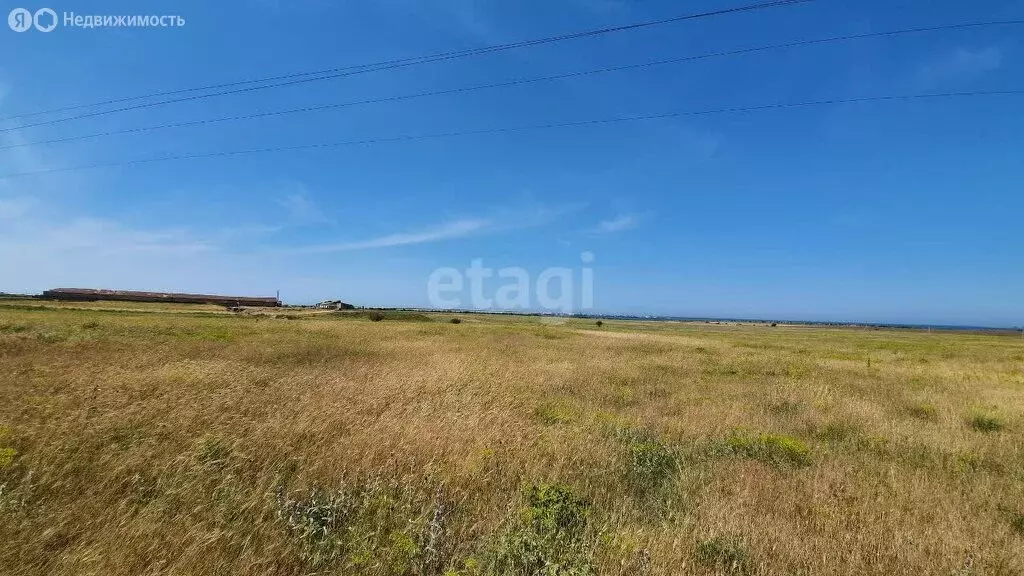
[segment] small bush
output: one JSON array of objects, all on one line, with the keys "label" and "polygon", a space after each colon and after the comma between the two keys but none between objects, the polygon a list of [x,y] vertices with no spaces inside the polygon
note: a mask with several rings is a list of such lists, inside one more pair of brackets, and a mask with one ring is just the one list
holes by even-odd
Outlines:
[{"label": "small bush", "polygon": [[923,403],[925,404],[915,404],[908,407],[907,412],[910,416],[928,422],[938,422],[938,412],[936,407],[931,404]]},{"label": "small bush", "polygon": [[534,414],[537,419],[544,424],[549,425],[563,424],[572,422],[578,420],[580,413],[579,409],[562,401],[549,401],[539,405],[534,409]]},{"label": "small bush", "polygon": [[0,470],[7,468],[13,465],[14,458],[16,457],[18,453],[15,449],[11,448],[0,448]]},{"label": "small bush", "polygon": [[750,555],[741,539],[727,536],[717,536],[701,543],[697,547],[694,554],[697,562],[707,567],[720,570],[728,574],[743,574],[748,572],[751,567]]},{"label": "small bush", "polygon": [[1010,517],[1010,524],[1011,528],[1015,533],[1019,535],[1024,536],[1024,513],[1018,512],[1011,512]]},{"label": "small bush", "polygon": [[813,432],[814,436],[821,439],[833,442],[840,442],[860,435],[860,427],[854,423],[836,421],[825,424]]},{"label": "small bush", "polygon": [[751,436],[735,433],[726,440],[726,450],[734,455],[758,460],[781,466],[793,466],[802,467],[809,466],[812,462],[809,446],[800,439],[784,435],[766,434]]},{"label": "small bush", "polygon": [[603,326],[603,321],[599,320],[595,322],[595,325],[599,328]]},{"label": "small bush", "polygon": [[461,324],[462,320],[459,318],[452,318],[450,321],[451,324]]},{"label": "small bush", "polygon": [[49,330],[35,334],[38,341],[50,344],[54,344],[64,342],[68,340],[68,335],[61,332]]},{"label": "small bush", "polygon": [[198,444],[197,451],[197,457],[201,463],[214,467],[224,467],[231,456],[233,451],[230,445],[218,437],[208,436],[201,439]]},{"label": "small bush", "polygon": [[987,433],[1004,431],[1007,428],[1006,424],[1002,419],[995,415],[978,413],[972,416],[969,422],[970,427],[976,431]]},{"label": "small bush", "polygon": [[348,485],[332,492],[317,487],[287,495],[280,488],[276,496],[277,514],[298,546],[301,558],[312,570],[342,574],[355,572],[397,574],[420,573],[425,562],[430,562],[434,571],[439,558],[440,539],[446,510],[436,507],[431,514],[430,504],[407,486],[375,479]]},{"label": "small bush", "polygon": [[672,484],[678,477],[680,469],[680,456],[677,449],[662,440],[656,435],[646,431],[626,428],[618,432],[619,438],[625,443],[627,462],[627,479],[633,488],[643,494],[653,494]]},{"label": "small bush", "polygon": [[0,333],[6,332],[7,333],[21,333],[26,331],[30,328],[26,325],[22,324],[2,323],[0,326]]},{"label": "small bush", "polygon": [[589,504],[566,486],[558,484],[532,485],[526,492],[526,507],[523,511],[521,520],[507,535],[493,556],[491,573],[506,576],[590,576],[594,574],[592,543],[586,538],[589,518]]},{"label": "small bush", "polygon": [[368,314],[369,320],[373,322],[379,322],[384,320],[384,315],[379,312],[372,312]]}]

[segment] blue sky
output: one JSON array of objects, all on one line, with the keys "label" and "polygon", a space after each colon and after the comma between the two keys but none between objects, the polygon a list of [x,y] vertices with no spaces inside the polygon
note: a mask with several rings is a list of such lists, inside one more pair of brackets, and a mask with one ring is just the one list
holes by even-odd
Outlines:
[{"label": "blue sky", "polygon": [[[475,258],[494,268],[517,265],[535,276],[551,266],[593,270],[595,311],[710,316],[999,325],[1024,325],[1024,96],[996,96],[949,100],[890,102],[675,118],[631,123],[158,163],[0,179],[0,291],[36,291],[57,286],[268,294],[298,303],[337,297],[361,305],[428,305],[426,280],[437,267],[467,268]],[[998,27],[872,39],[720,58],[506,88],[67,143],[0,149],[0,175],[155,156],[341,141],[823,99],[937,92],[1024,89],[1023,27]],[[181,14],[184,28],[78,29],[61,27],[48,34],[0,29],[0,116],[166,90],[492,45],[727,7],[741,2],[625,0],[435,0],[175,2],[52,3],[58,14]],[[675,24],[476,57],[0,133],[0,146],[157,124],[402,95],[828,36],[985,20],[1024,18],[1024,1],[818,1],[813,3]]]}]

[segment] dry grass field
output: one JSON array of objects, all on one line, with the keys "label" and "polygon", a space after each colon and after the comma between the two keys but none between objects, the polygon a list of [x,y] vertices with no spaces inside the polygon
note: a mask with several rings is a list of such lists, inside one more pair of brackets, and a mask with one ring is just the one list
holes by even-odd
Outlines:
[{"label": "dry grass field", "polygon": [[11,300],[0,309],[0,575],[487,575],[804,574],[1020,575],[1024,567],[1024,340],[1008,335],[700,324],[569,321],[466,315],[458,325],[441,315],[388,315],[377,323],[360,314],[306,314],[299,318],[226,314],[217,309],[139,305],[55,305]]}]

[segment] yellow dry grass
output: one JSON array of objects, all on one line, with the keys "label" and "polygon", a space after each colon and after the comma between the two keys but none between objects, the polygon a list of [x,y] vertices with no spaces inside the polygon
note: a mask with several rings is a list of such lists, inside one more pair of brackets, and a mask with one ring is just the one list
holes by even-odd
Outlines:
[{"label": "yellow dry grass", "polygon": [[[145,305],[39,306],[0,302],[0,573],[7,575],[276,574],[835,574],[1024,574],[1024,342],[1012,336],[818,328],[607,322],[600,328],[580,319],[553,325],[534,318],[468,316],[458,325],[439,315],[373,322],[358,315],[317,314],[294,320]],[[527,488],[560,485],[586,504],[586,527],[573,524],[548,541]],[[540,540],[525,547],[548,560],[572,548],[562,566],[503,564],[494,558],[517,553],[515,534]],[[315,489],[346,495],[348,504],[332,499],[330,519],[290,514]]]}]

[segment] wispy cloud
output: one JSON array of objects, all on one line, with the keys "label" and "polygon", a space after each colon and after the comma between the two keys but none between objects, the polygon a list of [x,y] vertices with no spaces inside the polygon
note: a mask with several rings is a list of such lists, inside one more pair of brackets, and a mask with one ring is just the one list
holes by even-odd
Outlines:
[{"label": "wispy cloud", "polygon": [[494,210],[487,219],[496,223],[494,227],[494,231],[506,231],[539,227],[550,224],[582,210],[589,205],[585,202],[572,202],[553,205],[529,199],[517,204]]},{"label": "wispy cloud", "polygon": [[23,198],[14,198],[8,199],[0,198],[0,220],[20,218],[26,214],[32,204],[31,200]]},{"label": "wispy cloud", "polygon": [[549,205],[530,200],[515,205],[495,208],[479,216],[457,219],[420,230],[395,233],[364,240],[300,247],[287,251],[291,253],[323,253],[346,252],[386,248],[435,242],[454,239],[480,234],[498,234],[545,226],[554,222],[585,207],[586,203],[569,203],[557,205]]},{"label": "wispy cloud", "polygon": [[1000,48],[993,46],[983,48],[971,49],[961,47],[956,49],[922,65],[918,74],[919,79],[923,84],[934,85],[960,79],[968,79],[1001,68],[1004,62],[1004,54]]},{"label": "wispy cloud", "polygon": [[465,219],[451,222],[427,229],[419,231],[396,233],[364,240],[304,247],[290,251],[296,253],[327,253],[357,251],[428,243],[464,237],[481,231],[487,228],[492,222],[482,219]]},{"label": "wispy cloud", "polygon": [[172,229],[142,230],[128,228],[118,223],[105,220],[91,220],[85,219],[75,221],[72,226],[62,231],[64,233],[80,234],[79,238],[94,242],[97,247],[112,252],[117,251],[191,253],[212,251],[218,249],[212,243],[186,230]]},{"label": "wispy cloud", "polygon": [[292,190],[278,200],[278,204],[284,209],[285,217],[289,224],[300,226],[327,224],[332,222],[317,203],[311,199],[304,186],[300,185],[295,185]]},{"label": "wispy cloud", "polygon": [[640,219],[636,214],[621,214],[612,219],[601,221],[596,228],[595,232],[604,233],[616,233],[632,229],[639,225]]},{"label": "wispy cloud", "polygon": [[37,221],[27,222],[23,228],[32,230],[30,235],[10,238],[0,242],[0,248],[9,248],[61,252],[89,251],[98,254],[112,254],[128,252],[159,252],[192,253],[214,250],[212,245],[181,230],[139,230],[126,227],[114,221],[91,218],[79,218],[67,223],[57,225],[41,223]]}]

